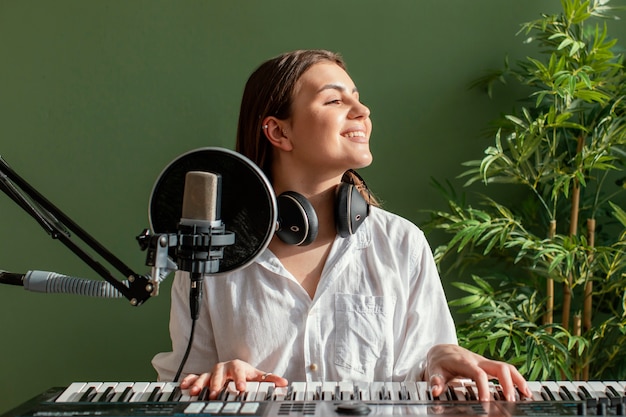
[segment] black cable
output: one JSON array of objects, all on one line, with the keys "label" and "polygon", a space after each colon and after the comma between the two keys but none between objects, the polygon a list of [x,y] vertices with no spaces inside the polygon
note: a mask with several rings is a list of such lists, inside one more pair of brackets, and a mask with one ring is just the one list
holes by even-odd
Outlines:
[{"label": "black cable", "polygon": [[190,333],[188,344],[185,353],[181,362],[178,370],[174,378],[173,382],[178,382],[178,380],[181,374],[185,364],[189,356],[193,341],[195,331],[195,327],[197,319],[196,318],[192,318],[191,328]]}]

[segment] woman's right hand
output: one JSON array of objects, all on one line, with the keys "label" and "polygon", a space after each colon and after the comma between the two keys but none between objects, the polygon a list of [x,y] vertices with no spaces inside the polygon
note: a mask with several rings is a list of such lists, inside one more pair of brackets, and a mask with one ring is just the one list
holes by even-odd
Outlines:
[{"label": "woman's right hand", "polygon": [[229,381],[233,381],[238,391],[242,392],[246,390],[246,381],[272,382],[279,387],[283,387],[288,385],[288,381],[280,376],[262,371],[241,360],[231,360],[233,361],[221,362],[216,364],[211,372],[198,375],[196,374],[190,374],[184,377],[180,384],[181,389],[189,389],[190,395],[199,395],[204,387],[208,387],[209,395],[210,400],[216,399],[219,393]]}]

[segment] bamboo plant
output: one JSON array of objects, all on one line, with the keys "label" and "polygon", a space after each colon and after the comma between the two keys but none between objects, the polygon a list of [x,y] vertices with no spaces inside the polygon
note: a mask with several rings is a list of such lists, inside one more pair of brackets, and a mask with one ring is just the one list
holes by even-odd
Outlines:
[{"label": "bamboo plant", "polygon": [[[485,149],[483,159],[465,162],[466,191],[480,186],[479,201],[469,204],[450,187],[435,182],[447,198],[448,210],[433,212],[429,225],[451,235],[450,240],[435,249],[436,262],[447,274],[454,272],[468,278],[456,283],[463,295],[449,303],[468,319],[457,325],[460,343],[472,350],[515,364],[530,379],[626,379],[626,212],[620,204],[624,196],[624,165],[626,161],[626,74],[616,39],[609,38],[607,22],[618,10],[606,0],[561,0],[561,10],[522,25],[520,34],[537,45],[537,55],[505,67],[478,80],[476,84],[492,94],[499,81],[520,83],[528,92],[515,110],[495,120],[494,144]],[[492,192],[495,183],[507,184],[507,191],[517,190],[506,202],[499,202],[496,197],[502,191]]]}]

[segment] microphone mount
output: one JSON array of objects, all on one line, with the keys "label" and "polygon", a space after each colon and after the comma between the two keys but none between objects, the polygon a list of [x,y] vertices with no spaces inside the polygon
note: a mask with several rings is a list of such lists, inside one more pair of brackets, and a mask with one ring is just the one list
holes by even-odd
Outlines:
[{"label": "microphone mount", "polygon": [[[158,294],[158,282],[149,276],[137,274],[106,248],[41,194],[24,179],[15,172],[0,155],[0,189],[28,214],[35,219],[46,232],[54,239],[58,240],[63,244],[110,284],[135,306],[139,306],[152,296]],[[108,269],[90,255],[78,244],[72,240],[72,233],[111,265],[127,279],[128,286],[116,279]]]},{"label": "microphone mount", "polygon": [[[259,167],[243,155],[229,149],[208,147],[185,152],[167,165],[157,179],[150,197],[149,214],[150,229],[143,230],[137,237],[140,248],[147,251],[146,266],[152,266],[151,275],[141,275],[136,273],[43,196],[14,171],[0,156],[0,189],[28,214],[54,239],[59,240],[106,281],[102,286],[90,286],[91,280],[81,279],[80,288],[85,288],[83,280],[89,282],[86,295],[101,296],[102,290],[125,297],[136,307],[158,293],[158,286],[168,273],[177,269],[189,272],[192,282],[200,288],[203,274],[217,275],[243,268],[253,262],[269,244],[276,229],[277,219],[277,204],[272,185]],[[184,216],[183,192],[186,174],[191,171],[217,173],[224,181],[224,193],[216,207],[215,217]],[[37,291],[40,292],[40,278],[47,280],[49,276],[60,274],[31,271],[24,275],[0,271],[0,284],[26,285],[30,277],[37,276]],[[83,249],[86,244],[126,278],[122,283],[112,273]],[[74,277],[63,276],[62,292],[66,289],[65,283],[70,282],[73,290]],[[82,240],[82,245],[77,244],[76,239]],[[228,225],[229,231],[225,231],[224,224]],[[221,182],[216,189],[221,190]]]},{"label": "microphone mount", "polygon": [[189,272],[193,275],[212,274],[219,272],[220,261],[224,258],[224,247],[235,244],[235,233],[225,231],[225,225],[219,220],[200,224],[180,224],[177,233],[169,233],[151,234],[149,229],[145,229],[137,238],[141,249],[147,251],[146,260],[146,265],[153,267],[152,276],[159,276],[162,269],[171,269],[169,258],[170,251],[174,249],[176,263],[179,270]]}]

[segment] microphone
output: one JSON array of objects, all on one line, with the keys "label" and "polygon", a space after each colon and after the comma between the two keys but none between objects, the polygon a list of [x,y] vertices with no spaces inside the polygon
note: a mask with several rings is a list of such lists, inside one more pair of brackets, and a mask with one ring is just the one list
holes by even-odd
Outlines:
[{"label": "microphone", "polygon": [[[224,225],[220,219],[221,203],[221,175],[209,172],[197,171],[188,171],[185,176],[185,180],[182,207],[182,215],[178,227],[178,242],[175,252],[176,263],[179,269],[190,273],[191,285],[189,297],[191,318],[198,319],[203,289],[203,274],[219,272],[219,263],[223,256],[223,247],[219,243],[220,235],[224,235]],[[232,241],[226,244],[233,244],[235,235],[229,234]]]},{"label": "microphone", "polygon": [[[33,292],[46,293],[59,293],[104,298],[124,298],[125,296],[109,282],[88,279],[60,274],[55,272],[36,270],[30,270],[25,274],[15,273],[4,271],[0,271],[0,283],[19,286],[23,286],[25,290]],[[160,269],[161,275],[154,281],[159,282],[163,281],[176,266],[174,264],[171,269]],[[126,280],[121,283],[128,288],[130,285],[130,281]]]}]

